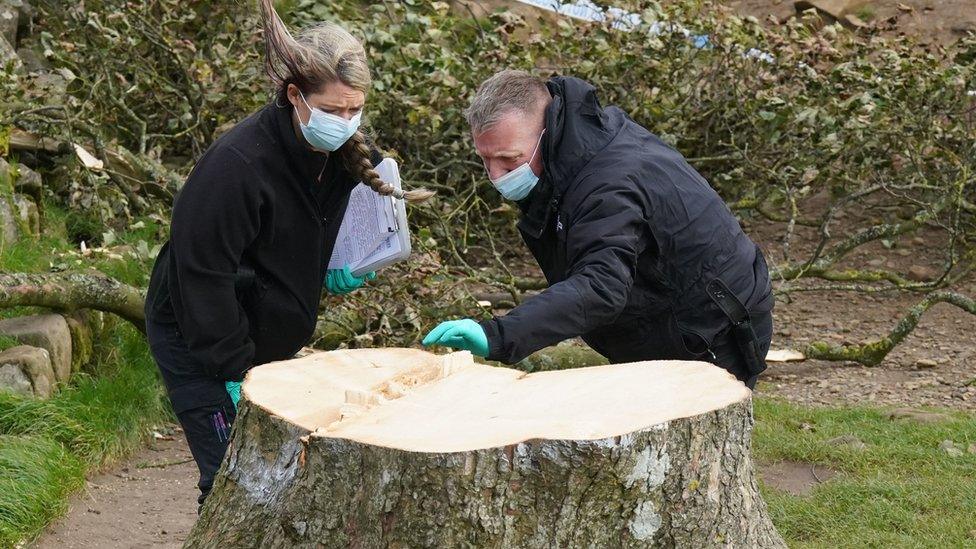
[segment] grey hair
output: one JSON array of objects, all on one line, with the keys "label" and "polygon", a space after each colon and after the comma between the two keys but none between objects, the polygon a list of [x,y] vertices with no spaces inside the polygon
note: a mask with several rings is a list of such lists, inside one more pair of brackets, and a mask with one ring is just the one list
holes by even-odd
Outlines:
[{"label": "grey hair", "polygon": [[499,72],[486,80],[481,84],[464,114],[473,132],[479,133],[492,127],[504,116],[513,111],[524,113],[532,113],[550,97],[544,80],[525,71],[507,69]]}]

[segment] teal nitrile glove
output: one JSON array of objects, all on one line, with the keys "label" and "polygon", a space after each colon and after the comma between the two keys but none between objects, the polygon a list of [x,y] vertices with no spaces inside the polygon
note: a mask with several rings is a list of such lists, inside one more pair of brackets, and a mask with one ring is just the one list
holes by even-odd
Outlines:
[{"label": "teal nitrile glove", "polygon": [[236,411],[238,406],[239,401],[241,396],[241,382],[227,381],[225,384],[225,388],[231,399]]},{"label": "teal nitrile glove", "polygon": [[328,292],[337,295],[343,295],[351,292],[363,286],[366,280],[372,280],[376,278],[376,272],[367,273],[364,277],[360,278],[353,275],[348,265],[341,269],[329,269],[326,276],[325,285]]},{"label": "teal nitrile glove", "polygon": [[441,345],[459,349],[467,350],[480,357],[487,357],[489,350],[488,340],[483,328],[476,321],[469,319],[442,322],[424,337],[422,342],[423,346]]}]

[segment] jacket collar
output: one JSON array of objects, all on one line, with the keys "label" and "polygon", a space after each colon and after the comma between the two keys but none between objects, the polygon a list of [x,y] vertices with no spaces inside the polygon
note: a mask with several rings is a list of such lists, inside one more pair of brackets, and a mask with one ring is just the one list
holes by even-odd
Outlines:
[{"label": "jacket collar", "polygon": [[528,197],[518,203],[522,213],[518,226],[521,231],[535,238],[539,238],[548,226],[552,212],[558,209],[562,197],[581,171],[592,158],[610,143],[622,126],[622,120],[609,114],[601,107],[594,87],[585,81],[571,77],[554,77],[546,83],[552,99],[545,113],[545,132],[541,146],[543,157],[544,172],[538,184]]},{"label": "jacket collar", "polygon": [[272,119],[272,124],[274,128],[275,138],[285,150],[292,164],[298,168],[301,174],[309,184],[313,182],[323,168],[324,163],[333,156],[314,151],[308,147],[306,142],[297,136],[294,129],[292,114],[294,107],[285,101],[285,106],[279,108],[279,104],[276,100],[268,106]]}]

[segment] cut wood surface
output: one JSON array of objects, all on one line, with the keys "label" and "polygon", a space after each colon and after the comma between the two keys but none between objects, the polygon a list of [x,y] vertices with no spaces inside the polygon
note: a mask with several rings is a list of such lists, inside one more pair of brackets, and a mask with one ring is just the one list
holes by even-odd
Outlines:
[{"label": "cut wood surface", "polygon": [[750,391],[723,369],[700,362],[660,361],[532,373],[474,363],[469,353],[437,355],[414,349],[337,350],[257,367],[248,374],[227,457],[201,517],[187,541],[187,547],[243,546],[248,547],[416,547],[691,546],[782,547],[757,488],[749,451],[752,420]]},{"label": "cut wood surface", "polygon": [[[747,399],[751,392],[722,369],[693,362],[647,362],[531,374],[474,363],[468,353],[457,353],[443,357],[412,349],[334,351],[315,354],[297,361],[282,362],[255,369],[244,386],[246,397],[269,412],[324,437],[345,438],[368,444],[419,452],[457,452],[504,446],[532,439],[596,440],[630,433],[671,420],[698,415]],[[674,387],[694,388],[694,398]]]}]

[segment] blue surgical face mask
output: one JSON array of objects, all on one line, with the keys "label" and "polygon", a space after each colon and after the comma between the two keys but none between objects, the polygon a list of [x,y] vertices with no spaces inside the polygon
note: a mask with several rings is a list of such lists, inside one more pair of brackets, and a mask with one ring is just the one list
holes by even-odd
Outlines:
[{"label": "blue surgical face mask", "polygon": [[353,118],[348,120],[310,107],[300,91],[301,97],[310,111],[308,124],[302,123],[299,116],[301,130],[305,138],[314,148],[331,152],[340,148],[359,128],[362,112],[357,113]]},{"label": "blue surgical face mask", "polygon": [[491,180],[494,186],[504,198],[514,201],[519,201],[525,198],[537,184],[539,178],[531,169],[530,164],[539,148],[544,131],[544,129],[534,150],[527,162],[524,163],[513,170],[496,179]]}]

